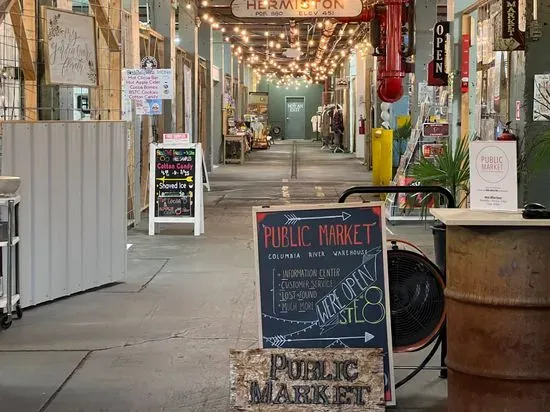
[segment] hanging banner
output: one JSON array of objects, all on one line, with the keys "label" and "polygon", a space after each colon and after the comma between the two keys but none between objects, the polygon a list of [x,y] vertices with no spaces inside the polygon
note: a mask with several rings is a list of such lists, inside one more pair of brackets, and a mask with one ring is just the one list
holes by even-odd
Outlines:
[{"label": "hanging banner", "polygon": [[433,64],[431,68],[432,72],[432,77],[440,81],[446,85],[448,84],[448,74],[446,71],[447,49],[446,47],[447,43],[447,38],[449,34],[450,26],[448,21],[440,21],[434,26],[433,57]]},{"label": "hanging banner", "polygon": [[296,0],[233,0],[231,4],[231,9],[233,16],[240,18],[303,18],[308,17],[313,18],[317,17],[321,18],[346,17],[355,17],[361,14],[363,7],[361,0],[320,0],[316,1]]},{"label": "hanging banner", "polygon": [[520,30],[520,19],[519,4],[520,0],[502,0],[502,9],[499,20],[498,16],[495,20],[495,26],[494,51],[510,51],[525,50],[525,33]]},{"label": "hanging banner", "polygon": [[468,93],[469,79],[469,63],[470,57],[469,53],[470,47],[470,35],[465,33],[462,37],[462,41],[461,72],[461,93]]}]

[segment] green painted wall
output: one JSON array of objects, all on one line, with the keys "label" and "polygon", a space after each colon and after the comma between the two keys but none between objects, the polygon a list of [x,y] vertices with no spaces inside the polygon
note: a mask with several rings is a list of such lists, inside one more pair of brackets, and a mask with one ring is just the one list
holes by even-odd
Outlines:
[{"label": "green painted wall", "polygon": [[257,92],[269,92],[269,119],[271,126],[279,126],[283,131],[282,136],[285,136],[285,97],[305,96],[305,107],[306,113],[305,126],[306,134],[305,138],[309,139],[314,137],[310,120],[312,116],[316,113],[318,106],[321,106],[323,89],[321,85],[309,85],[309,87],[301,86],[296,91],[296,87],[289,88],[288,90],[284,87],[277,88],[274,84],[268,82],[262,78],[258,85]]}]

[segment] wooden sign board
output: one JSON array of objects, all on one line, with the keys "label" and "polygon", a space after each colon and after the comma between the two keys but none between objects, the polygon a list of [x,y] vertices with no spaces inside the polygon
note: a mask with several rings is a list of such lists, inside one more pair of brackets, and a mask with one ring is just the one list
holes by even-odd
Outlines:
[{"label": "wooden sign board", "polygon": [[254,350],[230,351],[231,410],[250,411],[385,411],[383,356],[381,349],[299,349],[271,350],[254,349]]},{"label": "wooden sign board", "polygon": [[96,87],[98,83],[97,66],[96,24],[93,16],[42,6],[42,13],[44,24],[44,36],[46,79],[47,84],[55,84],[88,87]]},{"label": "wooden sign board", "polygon": [[203,163],[202,148],[200,143],[181,145],[152,143],[150,150],[149,234],[155,235],[156,223],[194,223],[194,235],[199,235],[204,232],[203,184],[196,182],[203,182]]},{"label": "wooden sign board", "polygon": [[395,398],[387,268],[385,221],[383,202],[372,203],[261,207],[253,208],[253,217],[256,263],[258,275],[257,290],[260,341],[263,348],[382,348],[384,353],[385,395],[388,406],[395,404]]}]

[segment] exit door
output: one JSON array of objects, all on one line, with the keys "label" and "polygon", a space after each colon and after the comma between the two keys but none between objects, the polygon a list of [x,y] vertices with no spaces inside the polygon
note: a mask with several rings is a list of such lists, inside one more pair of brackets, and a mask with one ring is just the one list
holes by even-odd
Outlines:
[{"label": "exit door", "polygon": [[285,110],[286,114],[285,131],[285,138],[290,139],[305,139],[306,135],[305,130],[305,97],[285,97]]}]

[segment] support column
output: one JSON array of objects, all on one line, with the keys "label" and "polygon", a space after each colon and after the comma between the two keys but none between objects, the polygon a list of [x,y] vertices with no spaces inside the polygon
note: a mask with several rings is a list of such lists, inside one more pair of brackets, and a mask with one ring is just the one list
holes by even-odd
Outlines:
[{"label": "support column", "polygon": [[164,62],[158,64],[165,68],[171,68],[174,74],[172,85],[174,92],[172,99],[168,100],[163,100],[163,106],[164,128],[165,132],[171,132],[175,130],[176,112],[175,90],[176,86],[175,77],[175,67],[176,69],[175,56],[175,11],[172,2],[168,2],[164,0],[155,0],[152,19],[152,27],[164,36]]},{"label": "support column", "polygon": [[190,132],[193,141],[198,141],[198,91],[198,79],[197,75],[198,71],[198,32],[197,21],[200,25],[200,20],[197,20],[197,10],[194,2],[189,3],[191,7],[187,9],[187,1],[179,1],[178,21],[178,32],[180,40],[179,46],[190,54],[192,58],[192,91],[185,90],[185,93],[192,92],[192,100],[191,114],[192,124]]},{"label": "support column", "polygon": [[212,40],[213,32],[212,28],[210,24],[203,23],[199,28],[198,39],[199,55],[206,60],[206,66],[207,70],[206,79],[206,105],[205,109],[206,123],[206,131],[204,152],[206,166],[208,171],[211,171],[213,162],[213,101],[214,87],[212,77],[213,53],[213,44]]},{"label": "support column", "polygon": [[366,59],[357,54],[356,61],[356,117],[355,125],[356,135],[356,143],[355,158],[365,158],[365,144],[367,129],[363,135],[359,134],[359,120],[361,115],[365,120],[367,115],[365,103],[366,103],[365,87],[366,73]]},{"label": "support column", "polygon": [[437,10],[436,6],[437,0],[417,0],[415,3],[415,42],[416,46],[415,53],[415,85],[411,105],[411,123],[414,127],[418,118],[420,105],[419,100],[419,89],[418,84],[423,83],[427,84],[427,68],[428,64],[433,58],[432,54],[433,42],[433,28],[436,21]]},{"label": "support column", "polygon": [[218,67],[219,71],[220,77],[218,82],[213,82],[212,95],[212,140],[212,165],[218,164],[220,161],[220,155],[222,143],[222,102],[223,86],[225,77],[224,72],[224,46],[222,33],[217,31],[213,33],[212,39],[213,47],[213,64]]}]

